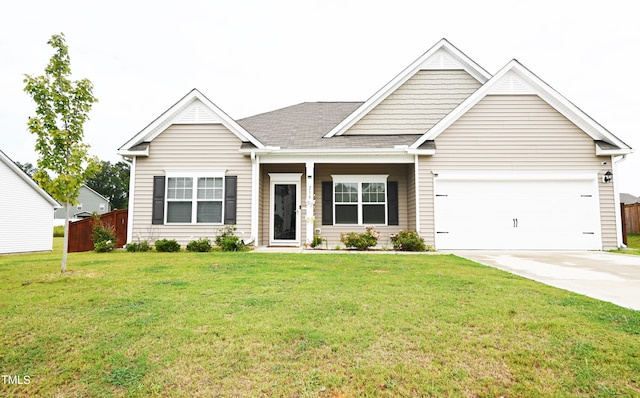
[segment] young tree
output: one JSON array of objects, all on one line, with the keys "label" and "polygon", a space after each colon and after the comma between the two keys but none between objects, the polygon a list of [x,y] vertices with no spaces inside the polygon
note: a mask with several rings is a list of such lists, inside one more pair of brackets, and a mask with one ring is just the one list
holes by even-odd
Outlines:
[{"label": "young tree", "polygon": [[93,103],[98,101],[93,95],[93,84],[87,79],[71,81],[70,58],[63,33],[52,36],[48,43],[55,51],[45,69],[44,75],[38,76],[25,75],[24,81],[25,85],[24,91],[30,95],[36,104],[36,115],[29,118],[28,127],[30,132],[37,135],[35,148],[39,155],[37,162],[37,171],[33,177],[43,188],[66,208],[63,253],[61,272],[66,272],[68,245],[68,230],[70,206],[76,203],[80,187],[95,168],[92,164],[96,161],[88,155],[88,145],[83,143],[83,127]]}]

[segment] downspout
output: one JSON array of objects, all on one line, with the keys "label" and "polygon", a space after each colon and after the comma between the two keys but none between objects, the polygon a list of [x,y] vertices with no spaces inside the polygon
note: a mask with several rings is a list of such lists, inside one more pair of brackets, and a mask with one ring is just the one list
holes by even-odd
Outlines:
[{"label": "downspout", "polygon": [[422,236],[421,232],[420,217],[420,194],[419,163],[419,157],[416,153],[414,156],[414,179],[415,189],[414,187],[415,195],[415,204],[416,230],[418,235]]},{"label": "downspout", "polygon": [[136,168],[136,164],[137,156],[132,156],[132,164],[130,170],[129,194],[128,205],[127,214],[128,212],[127,231],[127,239],[126,243],[131,243],[133,240],[133,231],[134,213],[135,191]]}]

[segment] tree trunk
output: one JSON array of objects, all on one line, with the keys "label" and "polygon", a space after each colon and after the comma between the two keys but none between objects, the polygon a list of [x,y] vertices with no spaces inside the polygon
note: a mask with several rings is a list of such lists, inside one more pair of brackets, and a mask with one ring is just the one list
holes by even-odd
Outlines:
[{"label": "tree trunk", "polygon": [[70,206],[69,203],[65,203],[65,217],[63,245],[63,253],[61,267],[61,273],[65,273],[66,271],[67,260],[68,246],[69,221]]}]

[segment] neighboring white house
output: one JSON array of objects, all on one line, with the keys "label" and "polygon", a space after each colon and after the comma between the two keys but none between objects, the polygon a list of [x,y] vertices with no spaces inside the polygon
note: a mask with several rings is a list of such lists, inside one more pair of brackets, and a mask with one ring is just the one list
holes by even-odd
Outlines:
[{"label": "neighboring white house", "polygon": [[0,212],[0,254],[24,252],[46,251],[52,250],[53,238],[53,211],[61,205],[42,189],[5,154],[0,150],[0,202],[0,206],[4,211]]},{"label": "neighboring white house", "polygon": [[[86,185],[82,185],[77,200],[78,204],[71,207],[70,212],[70,221],[75,221],[93,216],[93,213],[102,214],[109,212],[111,209],[111,205],[108,199]],[[57,225],[64,225],[65,213],[65,208],[61,208],[55,211],[54,224]]]},{"label": "neighboring white house", "polygon": [[177,239],[183,244],[195,236],[212,236],[225,225],[234,224],[253,244],[299,246],[310,242],[318,232],[332,246],[339,242],[341,232],[363,232],[366,226],[376,226],[387,245],[389,235],[404,229],[417,230],[426,243],[440,249],[563,249],[600,250],[621,246],[622,240],[616,164],[633,150],[516,60],[512,60],[492,76],[444,38],[364,102],[306,102],[234,121],[198,90],[193,90],[118,149],[121,155],[132,159],[128,228],[128,238],[158,236]]}]

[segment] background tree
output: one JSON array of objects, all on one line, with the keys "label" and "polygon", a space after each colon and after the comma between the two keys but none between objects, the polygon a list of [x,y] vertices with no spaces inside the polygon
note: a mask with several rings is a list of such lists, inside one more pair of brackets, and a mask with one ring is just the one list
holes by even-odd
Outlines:
[{"label": "background tree", "polygon": [[44,189],[66,208],[63,253],[61,271],[66,272],[68,245],[68,230],[70,206],[76,203],[80,187],[95,170],[92,166],[95,160],[88,155],[88,145],[83,143],[84,132],[83,127],[88,118],[88,114],[92,106],[97,100],[93,95],[93,84],[87,79],[72,81],[68,79],[71,74],[69,53],[63,34],[53,35],[47,43],[52,46],[55,51],[45,69],[44,75],[38,76],[25,75],[24,81],[25,85],[24,91],[30,95],[36,104],[36,115],[29,118],[28,125],[29,131],[37,136],[35,149],[39,154],[36,173],[33,177]]},{"label": "background tree", "polygon": [[86,185],[92,189],[106,197],[111,203],[113,209],[124,209],[128,207],[130,164],[124,161],[119,161],[113,165],[108,161],[100,161],[98,165],[98,170],[96,174],[87,180]]},{"label": "background tree", "polygon": [[23,171],[28,175],[33,178],[37,171],[37,169],[32,163],[28,162],[24,163],[16,162],[14,163]]}]

